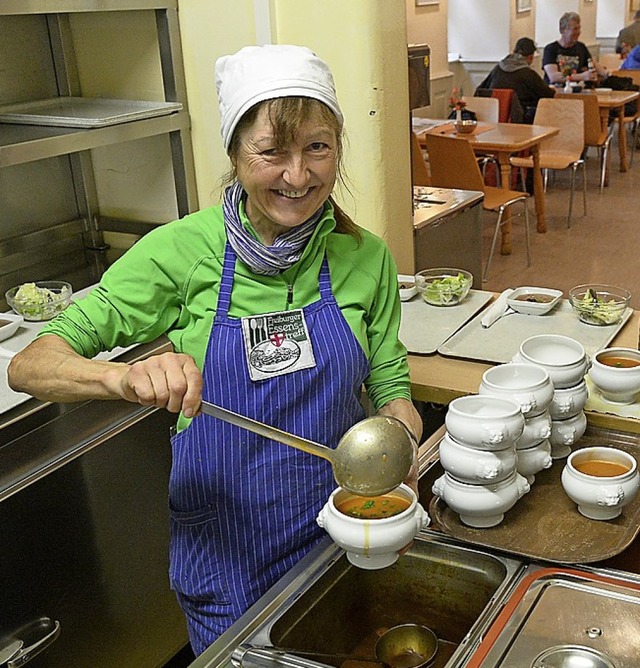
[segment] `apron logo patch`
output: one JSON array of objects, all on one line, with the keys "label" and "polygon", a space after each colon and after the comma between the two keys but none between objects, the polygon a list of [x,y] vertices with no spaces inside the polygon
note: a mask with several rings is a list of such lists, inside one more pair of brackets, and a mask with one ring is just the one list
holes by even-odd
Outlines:
[{"label": "apron logo patch", "polygon": [[296,310],[245,317],[241,319],[248,367],[252,380],[259,380],[276,376],[315,366],[313,351],[303,311],[297,308]]}]

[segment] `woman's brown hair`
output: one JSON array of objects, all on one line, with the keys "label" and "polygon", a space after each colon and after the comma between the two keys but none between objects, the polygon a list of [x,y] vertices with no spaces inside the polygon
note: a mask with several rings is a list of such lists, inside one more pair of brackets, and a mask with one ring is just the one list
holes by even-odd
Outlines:
[{"label": "woman's brown hair", "polygon": [[[230,170],[222,179],[222,186],[232,183],[237,177],[236,167],[243,131],[254,123],[261,108],[266,105],[269,119],[273,128],[276,148],[280,149],[293,143],[299,127],[308,120],[319,117],[321,121],[334,131],[336,136],[336,160],[337,178],[341,186],[348,190],[343,168],[343,135],[342,128],[335,114],[324,104],[316,99],[305,97],[282,97],[259,102],[248,110],[242,117],[234,130],[228,150],[232,166]],[[350,235],[357,239],[361,239],[361,232],[348,215],[341,209],[331,195],[329,199],[333,207],[336,224],[336,232]]]}]

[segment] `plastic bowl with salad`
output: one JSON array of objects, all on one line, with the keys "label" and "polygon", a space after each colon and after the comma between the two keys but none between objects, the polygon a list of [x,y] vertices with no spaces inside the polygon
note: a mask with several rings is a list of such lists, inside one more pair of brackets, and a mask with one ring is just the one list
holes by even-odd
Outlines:
[{"label": "plastic bowl with salad", "polygon": [[464,300],[470,291],[473,280],[472,274],[465,270],[452,268],[434,268],[422,270],[416,274],[416,285],[424,300],[429,304],[436,306],[455,306]]},{"label": "plastic bowl with salad", "polygon": [[569,299],[571,306],[582,322],[593,325],[602,326],[617,324],[622,319],[630,300],[630,292],[623,288],[601,284],[575,286],[569,292]]},{"label": "plastic bowl with salad", "polygon": [[63,281],[41,281],[26,283],[12,288],[5,293],[7,304],[27,321],[45,321],[53,318],[69,306],[71,302],[72,290],[71,284]]}]

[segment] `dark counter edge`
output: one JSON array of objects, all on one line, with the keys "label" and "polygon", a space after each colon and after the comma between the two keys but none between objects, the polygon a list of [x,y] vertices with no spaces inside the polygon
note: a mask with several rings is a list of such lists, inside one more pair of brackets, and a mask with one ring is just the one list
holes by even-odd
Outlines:
[{"label": "dark counter edge", "polygon": [[[95,400],[65,404],[40,401],[32,398],[0,415],[0,502],[103,442],[110,437],[157,409],[153,407],[145,407],[121,400],[109,401],[99,401]],[[116,357],[113,361],[132,363],[150,356],[172,350],[172,346],[166,337],[161,337],[153,342],[139,345]]]}]

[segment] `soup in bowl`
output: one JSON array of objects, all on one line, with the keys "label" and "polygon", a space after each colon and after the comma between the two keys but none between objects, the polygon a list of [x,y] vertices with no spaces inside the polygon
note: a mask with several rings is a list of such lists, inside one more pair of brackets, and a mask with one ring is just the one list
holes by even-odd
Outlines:
[{"label": "soup in bowl", "polygon": [[392,564],[398,559],[399,551],[410,543],[419,531],[427,526],[430,521],[427,513],[419,503],[415,491],[403,484],[385,495],[373,497],[364,497],[353,494],[341,488],[336,488],[318,515],[317,522],[330,535],[334,542],[346,551],[349,562],[361,568],[371,570],[383,568]]},{"label": "soup in bowl", "polygon": [[598,351],[594,357],[592,368],[588,371],[590,378],[605,400],[613,403],[626,404],[634,403],[636,396],[640,391],[640,351],[631,348],[613,347]]}]

